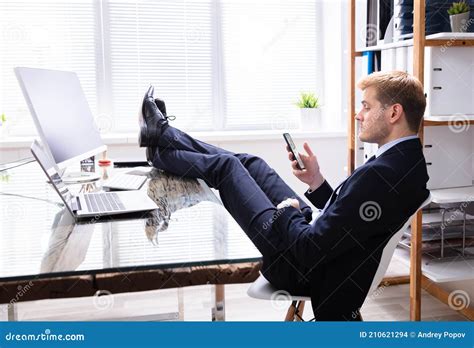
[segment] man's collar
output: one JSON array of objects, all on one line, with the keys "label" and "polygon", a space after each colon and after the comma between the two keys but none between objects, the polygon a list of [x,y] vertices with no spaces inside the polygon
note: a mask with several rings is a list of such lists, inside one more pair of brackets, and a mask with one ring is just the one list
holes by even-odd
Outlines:
[{"label": "man's collar", "polygon": [[418,139],[418,135],[409,135],[411,136],[402,137],[389,142],[385,144],[380,147],[379,148],[376,153],[375,156],[378,157],[391,148],[396,145],[402,142],[415,139]]}]

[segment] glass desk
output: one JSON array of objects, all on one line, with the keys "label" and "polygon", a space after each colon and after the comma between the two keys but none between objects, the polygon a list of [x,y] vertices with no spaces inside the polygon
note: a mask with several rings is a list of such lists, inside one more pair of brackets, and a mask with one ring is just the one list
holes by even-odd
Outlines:
[{"label": "glass desk", "polygon": [[[144,167],[122,169],[96,168],[102,179],[94,183],[68,186],[72,192],[100,190],[104,180],[118,172],[134,173],[147,176],[148,180],[142,188],[157,204],[157,210],[145,213],[118,215],[113,217],[87,218],[77,221],[68,212],[36,162],[31,162],[0,172],[0,303],[10,303],[9,308],[16,302],[52,298],[91,296],[102,290],[112,293],[138,291],[203,284],[218,284],[252,282],[258,277],[261,255],[223,206],[215,194],[202,181],[176,177],[155,169]],[[218,300],[223,301],[223,288],[216,289]]]}]

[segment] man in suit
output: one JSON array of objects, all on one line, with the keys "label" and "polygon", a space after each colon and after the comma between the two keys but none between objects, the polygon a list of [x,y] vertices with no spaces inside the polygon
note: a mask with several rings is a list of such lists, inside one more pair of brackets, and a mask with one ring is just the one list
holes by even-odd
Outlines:
[{"label": "man in suit", "polygon": [[305,195],[314,206],[321,210],[316,219],[311,223],[312,210],[261,158],[248,154],[238,154],[204,143],[169,125],[163,100],[153,100],[153,89],[145,95],[141,119],[140,145],[147,148],[147,155],[155,167],[182,176],[202,179],[219,191],[223,204],[263,255],[262,274],[276,287],[295,295],[311,296],[313,310],[316,320],[359,320],[358,312],[366,297],[379,263],[383,249],[390,238],[407,220],[429,195],[426,185],[428,178],[421,144],[417,134],[423,115],[426,103],[421,83],[413,77],[403,72],[373,73],[358,84],[363,91],[362,110],[355,116],[360,125],[359,137],[363,142],[377,143],[379,148],[376,154],[333,190],[322,174],[316,157],[308,144],[304,144],[305,154],[299,154],[307,169],[300,171],[290,151],[288,154],[295,176],[309,187]]}]

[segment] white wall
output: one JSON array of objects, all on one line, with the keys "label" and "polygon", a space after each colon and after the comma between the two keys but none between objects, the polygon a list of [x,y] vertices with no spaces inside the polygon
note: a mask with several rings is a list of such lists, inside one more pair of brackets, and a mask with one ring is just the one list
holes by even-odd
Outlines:
[{"label": "white wall", "polygon": [[[279,132],[262,132],[259,136],[239,135],[234,134],[230,136],[209,134],[197,135],[196,137],[210,143],[227,149],[236,152],[252,153],[266,160],[269,165],[276,170],[281,177],[285,180],[294,191],[302,195],[307,187],[293,176],[290,164],[287,158],[286,146],[282,136]],[[346,174],[345,170],[347,155],[347,143],[346,136],[341,133],[323,133],[319,134],[294,131],[292,135],[299,150],[303,151],[303,142],[307,141],[318,158],[322,172],[326,179],[334,186],[344,179]],[[145,159],[144,149],[137,147],[136,142],[137,137],[133,135],[126,139],[120,139],[104,136],[104,139],[108,146],[108,157],[114,160]],[[9,162],[31,156],[29,149],[30,139],[25,139],[21,141],[17,139],[17,142],[2,143],[0,149],[0,163]]]}]

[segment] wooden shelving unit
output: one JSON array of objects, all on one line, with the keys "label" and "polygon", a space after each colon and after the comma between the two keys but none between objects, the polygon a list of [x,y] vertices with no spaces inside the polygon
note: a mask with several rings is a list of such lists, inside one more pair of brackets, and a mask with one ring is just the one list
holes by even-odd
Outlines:
[{"label": "wooden shelving unit", "polygon": [[[436,34],[425,37],[425,0],[414,0],[414,28],[413,39],[400,42],[386,44],[365,49],[363,51],[376,51],[390,48],[406,46],[413,46],[413,75],[424,84],[424,55],[425,47],[442,46],[474,46],[474,39],[468,35],[453,33],[448,39],[445,34]],[[422,213],[420,209],[412,220],[411,228],[412,232],[412,246],[410,250],[410,275],[404,279],[383,279],[387,283],[410,282],[410,319],[418,321],[421,319],[421,288],[444,303],[448,303],[449,293],[423,275],[421,266],[422,226]],[[349,65],[348,69],[349,77],[348,120],[348,174],[350,175],[355,169],[355,93],[355,58],[362,55],[362,51],[356,51],[355,33],[358,32],[355,27],[355,16],[356,0],[350,0],[349,13]],[[441,119],[435,120],[425,119],[419,130],[419,136],[423,144],[424,126],[444,126],[452,124],[453,120],[445,120]],[[459,311],[470,320],[474,320],[474,310],[467,308]],[[462,120],[470,124],[474,124],[474,120]]]},{"label": "wooden shelving unit", "polygon": [[[452,125],[457,121],[441,121],[425,119],[423,122],[424,126],[448,126]],[[462,120],[464,121],[458,121],[463,123],[461,124],[465,124],[474,125],[474,120],[466,120],[468,121]]]},{"label": "wooden shelving unit", "polygon": [[[474,46],[474,40],[473,42],[474,33],[461,34],[463,33],[440,33],[430,35],[425,38],[425,47],[444,47]],[[374,46],[364,48],[363,50],[356,50],[357,53],[360,53],[370,51],[378,51],[386,49],[402,47],[413,46],[415,41],[412,38],[407,40],[400,41],[389,43],[385,43]],[[447,34],[455,34],[453,35],[449,35],[449,38]]]}]

